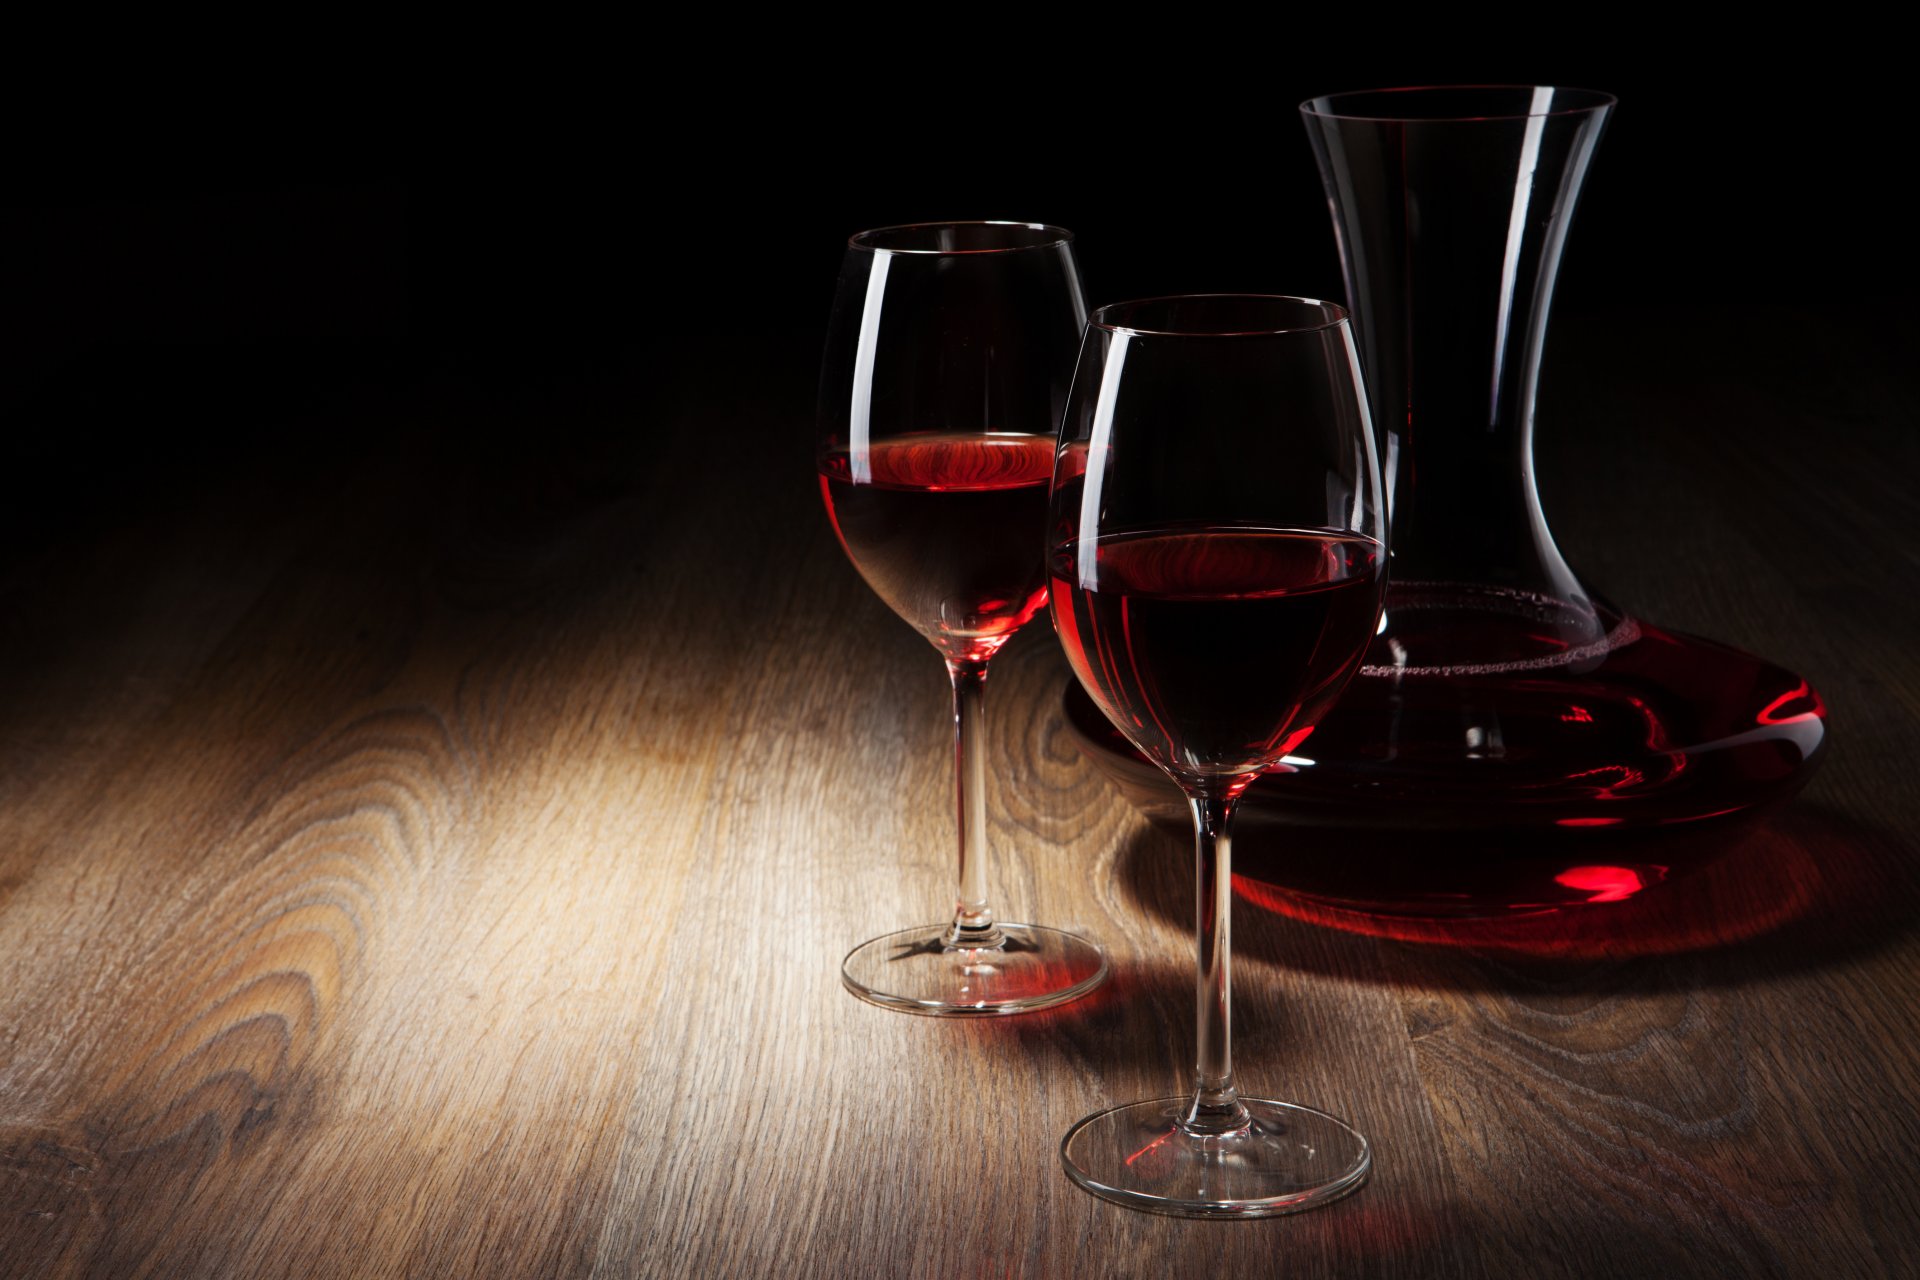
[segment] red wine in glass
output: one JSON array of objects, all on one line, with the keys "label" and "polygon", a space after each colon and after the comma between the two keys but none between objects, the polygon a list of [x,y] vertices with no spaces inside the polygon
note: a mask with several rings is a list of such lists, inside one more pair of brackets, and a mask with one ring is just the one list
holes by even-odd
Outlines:
[{"label": "red wine in glass", "polygon": [[984,662],[1046,603],[1047,589],[1039,532],[1044,526],[1056,444],[1052,436],[1006,433],[932,433],[887,438],[858,453],[842,445],[826,450],[819,459],[820,487],[833,527],[845,551],[876,594],[950,658]]},{"label": "red wine in glass", "polygon": [[1064,543],[1051,555],[1049,568],[1060,639],[1078,678],[1111,720],[1131,726],[1130,735],[1147,757],[1171,773],[1207,777],[1255,773],[1301,745],[1357,668],[1377,614],[1383,558],[1377,542],[1353,532],[1226,527],[1123,532]]}]

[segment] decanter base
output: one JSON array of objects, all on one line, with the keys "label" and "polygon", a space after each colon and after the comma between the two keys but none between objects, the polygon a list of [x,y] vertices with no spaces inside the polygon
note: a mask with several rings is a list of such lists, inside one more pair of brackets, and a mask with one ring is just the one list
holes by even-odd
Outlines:
[{"label": "decanter base", "polygon": [[[1759,658],[1708,640],[1632,622],[1614,630],[1615,644],[1580,664],[1406,679],[1367,668],[1308,742],[1246,792],[1237,818],[1236,877],[1338,909],[1401,916],[1492,916],[1618,902],[1712,862],[1740,845],[1745,819],[1798,790],[1818,765],[1826,735],[1823,704],[1804,678]],[[1078,745],[1145,815],[1172,830],[1184,830],[1187,819],[1182,795],[1115,730],[1075,683],[1067,686],[1066,721]]]}]

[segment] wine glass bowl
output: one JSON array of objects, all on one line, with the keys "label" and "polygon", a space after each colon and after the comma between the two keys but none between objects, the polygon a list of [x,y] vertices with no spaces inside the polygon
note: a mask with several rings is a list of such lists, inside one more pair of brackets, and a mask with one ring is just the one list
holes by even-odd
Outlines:
[{"label": "wine glass bowl", "polygon": [[1006,1014],[1045,1008],[1082,996],[1106,978],[1107,958],[1097,945],[1066,931],[996,920],[987,898],[982,716],[989,659],[1045,605],[1047,585],[1043,546],[1057,423],[1067,395],[1086,312],[1069,233],[1040,223],[931,223],[864,231],[849,240],[823,363],[816,468],[820,494],[837,539],[870,588],[942,655],[953,686],[960,884],[952,922],[897,931],[853,948],[842,964],[842,983],[864,1000],[909,1012],[954,1016]]},{"label": "wine glass bowl", "polygon": [[1322,1205],[1360,1186],[1372,1162],[1367,1141],[1343,1122],[1312,1107],[1240,1095],[1231,1063],[1231,819],[1241,791],[1305,741],[1354,673],[1378,622],[1386,569],[1385,519],[1370,418],[1344,309],[1318,300],[1254,295],[1198,295],[1118,304],[1093,313],[1063,423],[1050,507],[1048,563],[1052,617],[1076,679],[1116,729],[1185,793],[1196,833],[1197,1057],[1193,1092],[1105,1109],[1075,1124],[1060,1149],[1068,1175],[1092,1193],[1138,1209],[1195,1217],[1260,1217]]}]

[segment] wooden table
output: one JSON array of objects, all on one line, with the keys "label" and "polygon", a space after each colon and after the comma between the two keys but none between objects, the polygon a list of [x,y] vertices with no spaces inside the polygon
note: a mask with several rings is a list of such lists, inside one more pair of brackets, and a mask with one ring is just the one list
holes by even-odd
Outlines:
[{"label": "wooden table", "polygon": [[1189,852],[1128,811],[1068,741],[1056,710],[1065,670],[1043,626],[995,664],[991,712],[997,901],[1007,915],[1084,929],[1112,948],[1115,980],[1083,1004],[1027,1018],[939,1023],[864,1006],[839,988],[837,960],[853,941],[942,914],[951,862],[943,680],[934,656],[863,588],[829,537],[808,472],[811,347],[796,342],[759,377],[619,378],[501,396],[448,376],[279,420],[276,448],[45,543],[8,567],[0,649],[0,1276],[420,1276],[1913,1275],[1920,1238],[1920,954],[1914,938],[1917,731],[1913,326],[1764,313],[1656,326],[1561,323],[1543,412],[1546,498],[1571,558],[1645,617],[1742,644],[1812,676],[1830,703],[1835,742],[1822,775],[1765,833],[1779,857],[1670,908],[1764,920],[1756,935],[1704,950],[1553,961],[1388,941],[1241,911],[1236,1032],[1243,1082],[1353,1117],[1376,1142],[1377,1172],[1363,1192],[1317,1214],[1253,1224],[1192,1223],[1125,1212],[1076,1190],[1057,1168],[1060,1133],[1090,1108],[1180,1087],[1190,1062]]}]

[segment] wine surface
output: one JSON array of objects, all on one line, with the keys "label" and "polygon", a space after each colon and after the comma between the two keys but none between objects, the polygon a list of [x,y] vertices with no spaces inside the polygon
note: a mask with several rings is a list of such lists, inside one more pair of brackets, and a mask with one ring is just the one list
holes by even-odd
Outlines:
[{"label": "wine surface", "polygon": [[1382,556],[1375,541],[1349,533],[1234,527],[1201,527],[1119,533],[1063,543],[1049,562],[1056,628],[1078,677],[1108,718],[1152,761],[1186,779],[1251,774],[1276,762],[1305,739],[1354,673],[1378,613]]},{"label": "wine surface", "polygon": [[836,448],[822,453],[818,465],[822,496],[839,541],[863,577],[889,606],[951,659],[984,662],[1046,603],[1047,591],[1042,547],[1055,444],[1051,436],[1002,433],[932,433],[888,438],[862,449]]}]

